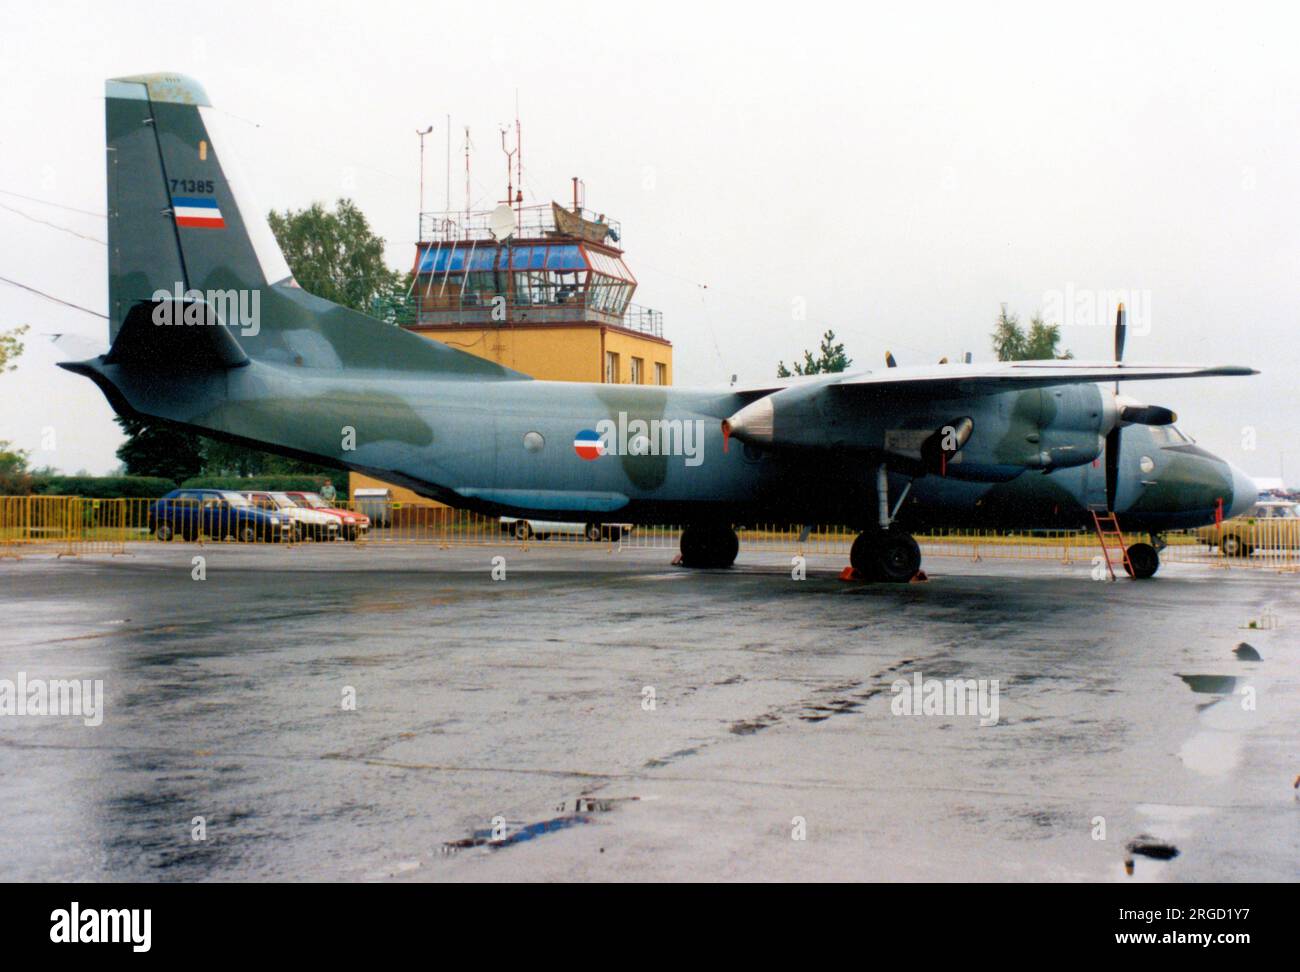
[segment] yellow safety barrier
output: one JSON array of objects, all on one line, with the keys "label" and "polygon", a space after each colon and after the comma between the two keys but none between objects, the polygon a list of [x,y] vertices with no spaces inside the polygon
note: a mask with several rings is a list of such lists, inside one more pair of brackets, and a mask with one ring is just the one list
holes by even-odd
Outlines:
[{"label": "yellow safety barrier", "polygon": [[36,548],[55,551],[59,556],[87,553],[124,553],[126,536],[122,526],[128,500],[99,500],[59,496],[0,497],[0,555],[18,557],[24,550]]},{"label": "yellow safety barrier", "polygon": [[[125,552],[127,543],[154,542],[294,545],[332,541],[338,548],[429,543],[444,548],[465,545],[584,545],[593,549],[678,549],[680,527],[551,522],[487,516],[438,505],[367,500],[331,502],[327,529],[318,515],[311,519],[269,507],[255,512],[257,501],[204,499],[158,501],[139,498],[101,500],[56,496],[0,496],[0,555],[18,555],[34,547],[64,555]],[[1220,526],[1166,534],[1161,560],[1166,563],[1194,563],[1300,572],[1300,519],[1229,520]],[[915,534],[925,557],[957,557],[972,560],[1052,561],[1065,564],[1092,563],[1102,552],[1092,531],[946,530]],[[742,550],[847,557],[857,531],[849,527],[751,524],[737,527]],[[346,513],[369,517],[368,525]],[[1129,542],[1147,539],[1134,533]]]}]

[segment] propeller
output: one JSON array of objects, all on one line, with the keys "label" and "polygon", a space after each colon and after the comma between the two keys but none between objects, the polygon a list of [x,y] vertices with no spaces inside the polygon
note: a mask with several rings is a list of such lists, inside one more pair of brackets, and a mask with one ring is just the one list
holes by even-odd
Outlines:
[{"label": "propeller", "polygon": [[[1167,426],[1177,421],[1177,415],[1171,410],[1161,406],[1147,405],[1120,395],[1118,379],[1115,383],[1115,419],[1113,428],[1107,433],[1105,445],[1106,495],[1107,511],[1114,512],[1118,487],[1121,452],[1122,428],[1127,425]],[[1115,362],[1122,365],[1127,329],[1125,305],[1121,302],[1118,307],[1114,338]]]},{"label": "propeller", "polygon": [[[1116,364],[1122,363],[1126,339],[1127,326],[1126,321],[1126,311],[1123,302],[1118,305],[1116,326],[1114,338],[1114,353]],[[1118,381],[1115,387],[1118,391]]]},{"label": "propeller", "polygon": [[1137,424],[1151,426],[1165,426],[1174,424],[1177,420],[1177,415],[1170,409],[1160,406],[1152,406],[1136,404],[1125,404],[1121,402],[1119,412],[1120,421],[1126,424]]}]

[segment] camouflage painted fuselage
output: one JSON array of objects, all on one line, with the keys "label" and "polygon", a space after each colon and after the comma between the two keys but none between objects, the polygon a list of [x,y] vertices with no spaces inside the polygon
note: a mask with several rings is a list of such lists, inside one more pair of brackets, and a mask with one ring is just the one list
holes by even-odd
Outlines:
[{"label": "camouflage painted fuselage", "polygon": [[[487,512],[554,519],[679,523],[701,521],[869,524],[875,517],[874,469],[891,431],[932,429],[954,414],[970,415],[975,431],[947,474],[916,477],[898,517],[907,526],[1073,527],[1089,523],[1088,505],[1105,502],[1097,428],[1083,436],[1057,430],[1057,389],[1018,391],[953,400],[876,402],[869,410],[845,403],[852,414],[820,419],[839,429],[837,440],[806,448],[763,450],[732,440],[724,450],[721,422],[754,396],[730,391],[531,381],[489,364],[442,358],[427,341],[320,301],[289,286],[264,291],[264,324],[258,337],[241,341],[252,356],[242,367],[159,371],[136,363],[87,362],[73,367],[97,379],[120,409],[174,421],[193,429],[368,473],[453,505]],[[1129,529],[1159,530],[1212,523],[1218,501],[1231,508],[1234,485],[1230,466],[1193,445],[1164,440],[1167,433],[1138,426],[1127,428],[1117,507]],[[639,419],[649,428],[693,426],[701,441],[658,436],[649,444],[611,438],[605,455],[586,461],[574,449],[575,434],[608,423],[634,428]],[[1049,445],[1069,441],[1093,450],[1068,468],[1033,468]],[[1100,413],[1100,389],[1088,384],[1060,390],[1087,422]],[[357,360],[356,349],[380,345],[394,355],[387,362]],[[158,344],[193,339],[185,330],[158,329]],[[910,477],[894,476],[890,488],[894,497]]]},{"label": "camouflage painted fuselage", "polygon": [[[765,448],[733,440],[724,448],[722,421],[768,392],[542,382],[314,297],[296,287],[262,215],[222,166],[218,122],[200,85],[180,75],[150,75],[107,82],[110,352],[96,359],[64,365],[97,381],[117,411],[173,422],[204,433],[371,474],[461,508],[553,520],[687,523],[703,521],[870,524],[878,519],[874,470],[883,462],[891,472],[890,497],[913,483],[898,516],[904,525],[1058,527],[1084,526],[1089,508],[1106,502],[1101,453],[1109,401],[1097,385],[1080,383],[992,392],[977,374],[954,365],[941,386],[785,389],[780,446]],[[1227,464],[1188,444],[1158,443],[1150,428],[1126,427],[1116,507],[1130,530],[1199,526],[1255,497]],[[941,474],[927,473],[906,457],[918,440],[960,416],[974,431]],[[214,323],[184,324],[188,311],[218,303],[223,294],[257,310],[255,322],[208,316]],[[586,460],[575,447],[575,435],[602,431],[606,454]]]}]

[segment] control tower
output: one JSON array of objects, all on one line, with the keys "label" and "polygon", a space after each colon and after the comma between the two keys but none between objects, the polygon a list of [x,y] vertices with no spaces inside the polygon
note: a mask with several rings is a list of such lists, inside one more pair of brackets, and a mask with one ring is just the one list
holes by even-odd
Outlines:
[{"label": "control tower", "polygon": [[667,385],[672,381],[672,344],[664,337],[662,313],[632,303],[638,281],[625,260],[620,223],[580,206],[580,181],[575,179],[572,205],[502,204],[492,211],[422,213],[410,288],[406,300],[388,312],[400,326],[541,379]]}]

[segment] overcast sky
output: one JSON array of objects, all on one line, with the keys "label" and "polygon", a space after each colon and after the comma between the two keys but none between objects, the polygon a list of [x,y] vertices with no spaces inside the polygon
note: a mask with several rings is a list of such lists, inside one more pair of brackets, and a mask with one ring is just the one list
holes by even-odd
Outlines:
[{"label": "overcast sky", "polygon": [[[833,327],[859,366],[879,367],[888,348],[906,365],[970,352],[989,360],[989,333],[1002,301],[1023,317],[1054,306],[1065,319],[1062,343],[1082,359],[1111,356],[1109,310],[1088,321],[1078,296],[1127,294],[1145,314],[1128,339],[1127,361],[1253,364],[1262,377],[1132,385],[1128,391],[1179,411],[1181,429],[1256,476],[1277,476],[1284,449],[1291,483],[1300,482],[1300,446],[1296,442],[1300,301],[1300,17],[1293,6],[1080,4],[1052,13],[1038,5],[917,4],[547,3],[21,3],[5,0],[0,37],[0,189],[104,213],[103,79],[168,69],[197,77],[218,109],[234,117],[243,167],[265,209],[353,197],[387,241],[393,267],[410,267],[418,206],[418,127],[435,126],[427,143],[426,209],[443,206],[447,115],[453,116],[452,206],[464,206],[463,125],[474,141],[472,205],[489,208],[505,189],[498,124],[512,121],[517,90],[523,122],[526,201],[569,200],[569,176],[584,177],[589,207],[622,221],[628,262],[641,281],[635,302],[663,310],[680,385],[764,378]],[[60,331],[104,340],[106,322],[0,283],[0,328],[33,325],[18,371],[0,377],[0,437],[31,451],[33,464],[109,472],[120,440],[108,403],[90,382],[53,367],[61,354],[41,335]],[[103,312],[107,291],[105,247],[15,214],[14,209],[102,241],[105,220],[0,193],[0,275]]]}]

